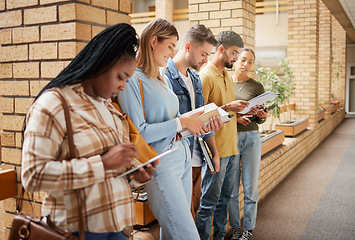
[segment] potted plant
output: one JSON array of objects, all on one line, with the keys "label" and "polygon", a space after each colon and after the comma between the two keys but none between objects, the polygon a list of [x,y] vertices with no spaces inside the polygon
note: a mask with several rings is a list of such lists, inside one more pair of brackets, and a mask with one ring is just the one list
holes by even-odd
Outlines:
[{"label": "potted plant", "polygon": [[271,115],[271,120],[269,125],[269,129],[261,132],[262,149],[261,156],[281,145],[284,141],[285,135],[283,130],[273,130],[272,126],[275,118],[280,118],[280,109],[279,104],[284,102],[284,88],[282,82],[279,81],[279,77],[277,76],[276,72],[268,68],[261,66],[256,69],[256,80],[263,84],[265,91],[270,91],[279,93],[278,97],[266,103],[267,107],[268,106],[276,105],[276,107],[270,110],[269,114]]},{"label": "potted plant", "polygon": [[309,123],[308,124],[308,119],[304,118],[300,119],[293,119],[292,116],[292,110],[290,109],[291,103],[291,98],[294,94],[294,89],[295,89],[293,80],[294,78],[293,72],[289,66],[289,62],[288,61],[286,57],[286,59],[280,61],[281,70],[283,74],[282,78],[280,78],[281,83],[282,81],[284,100],[287,108],[286,117],[286,121],[278,124],[275,127],[275,129],[284,130],[286,136],[290,136],[292,137],[304,131],[308,127]]},{"label": "potted plant", "polygon": [[272,105],[276,105],[276,107],[272,109],[271,109],[269,113],[272,118],[271,119],[268,131],[270,133],[273,129],[273,125],[274,121],[276,118],[280,120],[281,112],[280,106],[284,103],[286,96],[286,90],[285,85],[280,79],[275,71],[268,67],[265,67],[261,66],[256,69],[256,80],[261,83],[264,87],[265,91],[269,91],[273,92],[278,93],[278,96],[274,99],[266,103],[266,105],[270,106]]}]

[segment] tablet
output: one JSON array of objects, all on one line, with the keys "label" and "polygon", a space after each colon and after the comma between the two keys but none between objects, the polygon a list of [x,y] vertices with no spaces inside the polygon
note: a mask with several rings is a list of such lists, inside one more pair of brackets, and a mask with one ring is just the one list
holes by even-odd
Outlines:
[{"label": "tablet", "polygon": [[141,164],[136,167],[131,169],[124,173],[118,176],[121,177],[122,177],[132,173],[142,167],[146,166],[148,164],[152,163],[162,157],[168,154],[169,154],[175,150],[175,148],[172,148],[168,150],[163,152],[155,157],[142,164]]}]

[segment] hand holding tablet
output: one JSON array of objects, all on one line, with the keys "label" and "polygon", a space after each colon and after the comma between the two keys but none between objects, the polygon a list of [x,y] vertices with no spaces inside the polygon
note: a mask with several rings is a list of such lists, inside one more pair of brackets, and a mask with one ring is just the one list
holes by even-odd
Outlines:
[{"label": "hand holding tablet", "polygon": [[140,168],[145,167],[147,165],[156,161],[162,157],[168,154],[169,154],[175,150],[175,148],[172,148],[168,150],[164,152],[163,152],[155,157],[151,159],[146,162],[141,164],[136,167],[131,169],[124,173],[119,176],[120,177],[122,177],[132,173],[136,171]]}]

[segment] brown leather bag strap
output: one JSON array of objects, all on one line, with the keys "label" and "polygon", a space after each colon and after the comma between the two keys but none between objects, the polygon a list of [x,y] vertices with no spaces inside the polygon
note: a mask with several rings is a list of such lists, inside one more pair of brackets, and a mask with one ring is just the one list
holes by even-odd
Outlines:
[{"label": "brown leather bag strap", "polygon": [[[63,95],[62,95],[60,91],[56,91],[61,99],[64,112],[65,120],[66,121],[67,135],[69,147],[69,154],[71,159],[77,157],[75,145],[74,146],[73,131],[70,116],[69,107],[67,102]],[[80,240],[84,240],[85,238],[84,226],[82,212],[82,199],[81,199],[79,190],[75,190],[76,195],[78,203],[78,211],[79,231],[79,236]]]},{"label": "brown leather bag strap", "polygon": [[141,100],[143,111],[144,119],[145,117],[144,102],[143,93],[143,89],[142,82],[139,78],[137,74],[135,74],[137,78],[140,88],[140,92]]},{"label": "brown leather bag strap", "polygon": [[65,122],[66,122],[67,134],[69,149],[69,154],[71,159],[74,158],[76,158],[75,145],[74,146],[73,131],[70,117],[69,108],[67,102],[62,94],[58,91],[56,91],[61,99],[64,112]]},{"label": "brown leather bag strap", "polygon": [[[143,93],[143,89],[142,82],[138,76],[139,75],[135,74],[139,83],[140,89],[140,93],[142,105],[144,118],[145,118],[144,102]],[[138,199],[140,192],[140,187],[138,187],[137,190],[137,194],[135,200],[136,203],[138,200]]]}]

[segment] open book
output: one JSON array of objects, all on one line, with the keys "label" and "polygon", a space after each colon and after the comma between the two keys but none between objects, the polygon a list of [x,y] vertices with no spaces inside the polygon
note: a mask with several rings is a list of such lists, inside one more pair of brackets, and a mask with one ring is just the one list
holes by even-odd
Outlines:
[{"label": "open book", "polygon": [[[221,119],[223,123],[229,122],[231,117],[233,116],[227,114],[229,113],[225,111],[214,103],[210,103],[208,104],[183,114],[180,116],[188,116],[197,112],[204,110],[204,114],[203,112],[199,117],[200,120],[206,125],[210,122],[210,118],[218,116],[220,116]],[[186,129],[184,129],[180,131],[181,136],[184,137],[192,136],[192,134]]]},{"label": "open book", "polygon": [[252,99],[247,102],[249,102],[249,106],[244,109],[244,110],[239,113],[244,114],[245,114],[249,112],[250,111],[252,107],[256,107],[257,105],[261,105],[267,102],[268,101],[272,100],[278,96],[280,94],[268,91],[264,93],[259,95]]}]

